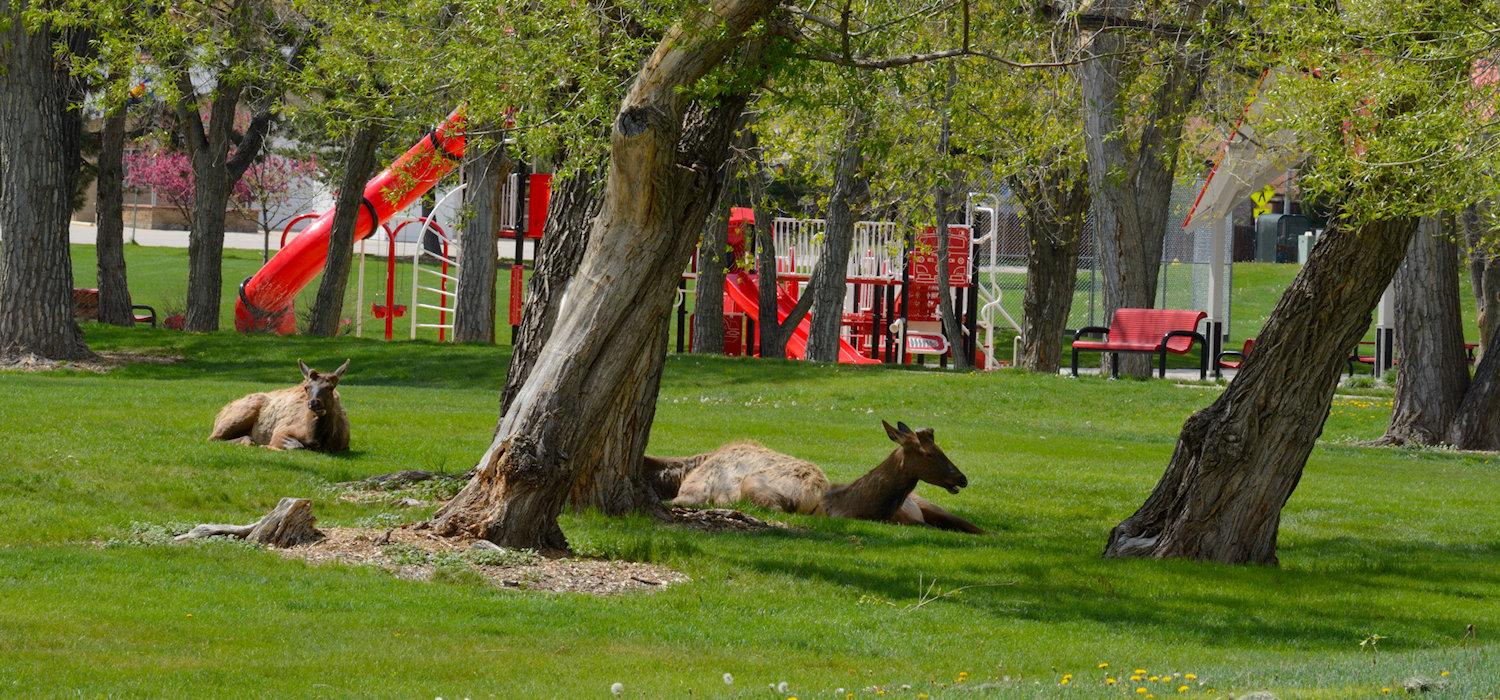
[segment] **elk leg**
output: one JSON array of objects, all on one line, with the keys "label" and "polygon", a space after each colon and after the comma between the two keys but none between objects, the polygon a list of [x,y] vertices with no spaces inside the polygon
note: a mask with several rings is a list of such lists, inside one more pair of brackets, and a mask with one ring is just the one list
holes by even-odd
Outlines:
[{"label": "elk leg", "polygon": [[985,530],[933,504],[922,497],[912,494],[908,499],[902,510],[909,504],[915,504],[920,511],[921,518],[919,522],[940,529],[964,532],[972,534],[988,534]]},{"label": "elk leg", "polygon": [[316,442],[309,436],[296,434],[295,430],[285,427],[279,427],[272,435],[266,447],[273,450],[286,450],[309,449],[315,448]]},{"label": "elk leg", "polygon": [[239,444],[250,444],[249,436],[267,399],[266,393],[259,393],[249,395],[229,403],[219,412],[208,440],[222,440],[239,442],[239,438],[244,438],[245,442]]}]

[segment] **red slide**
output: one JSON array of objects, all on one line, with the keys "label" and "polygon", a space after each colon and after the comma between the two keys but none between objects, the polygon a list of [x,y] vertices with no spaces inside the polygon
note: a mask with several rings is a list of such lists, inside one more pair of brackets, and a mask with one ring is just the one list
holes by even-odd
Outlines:
[{"label": "red slide", "polygon": [[[744,309],[751,319],[760,322],[758,276],[740,272],[733,272],[726,275],[725,291],[739,308]],[[807,342],[810,329],[809,320],[805,317],[792,333],[787,342],[787,355],[797,359],[805,359]],[[879,360],[865,357],[846,341],[840,339],[839,361],[844,363],[865,364],[880,364]],[[786,319],[796,302],[783,290],[777,287],[778,321]]]},{"label": "red slide", "polygon": [[[241,284],[235,311],[235,327],[240,332],[271,330],[282,335],[295,333],[294,298],[325,266],[334,210],[330,209],[318,218],[272,258],[262,269]],[[367,184],[355,228],[355,242],[367,238],[396,213],[406,208],[429,190],[461,161],[465,147],[464,107],[459,107],[441,124]]]}]

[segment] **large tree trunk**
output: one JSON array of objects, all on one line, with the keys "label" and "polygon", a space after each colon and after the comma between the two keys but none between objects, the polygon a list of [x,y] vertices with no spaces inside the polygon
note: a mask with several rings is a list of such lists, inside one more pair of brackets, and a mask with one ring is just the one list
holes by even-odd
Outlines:
[{"label": "large tree trunk", "polygon": [[1089,192],[1086,168],[1074,168],[1057,163],[1036,179],[1012,177],[1010,183],[1025,208],[1024,226],[1028,242],[1026,283],[1022,302],[1023,318],[1016,365],[1033,372],[1056,374],[1061,367],[1065,332],[1074,297],[1079,246],[1089,206]]},{"label": "large tree trunk", "polygon": [[1140,509],[1112,530],[1104,554],[1109,557],[1180,557],[1229,563],[1275,564],[1280,512],[1299,481],[1307,459],[1322,429],[1348,353],[1369,326],[1370,314],[1393,275],[1418,221],[1407,218],[1376,222],[1354,229],[1334,221],[1259,331],[1255,351],[1217,401],[1187,419],[1166,472]]},{"label": "large tree trunk", "polygon": [[99,291],[98,322],[130,327],[135,324],[128,287],[124,254],[123,187],[123,156],[127,116],[125,107],[121,106],[108,114],[103,123],[96,186],[96,246],[97,284]]},{"label": "large tree trunk", "polygon": [[[383,129],[379,124],[374,122],[360,125],[352,135],[345,156],[345,171],[341,180],[328,242],[326,262],[313,306],[309,315],[308,334],[326,337],[336,336],[343,311],[359,214],[365,200],[364,193],[365,185],[375,172],[377,150]],[[371,225],[379,229],[371,213]]]},{"label": "large tree trunk", "polygon": [[856,205],[867,196],[867,183],[861,171],[863,166],[863,143],[870,129],[870,116],[858,105],[849,108],[841,143],[842,147],[834,167],[834,181],[831,193],[822,249],[811,276],[810,285],[813,289],[810,328],[806,356],[809,361],[838,362],[839,356],[849,256],[854,236]]},{"label": "large tree trunk", "polygon": [[513,340],[512,356],[502,394],[502,415],[508,410],[527,379],[554,327],[564,295],[584,256],[593,222],[602,200],[593,190],[596,179],[593,170],[582,169],[557,185],[550,202],[547,219],[526,293],[521,323]]},{"label": "large tree trunk", "polygon": [[[1117,308],[1154,308],[1172,187],[1185,118],[1201,87],[1204,72],[1190,66],[1187,56],[1175,54],[1158,67],[1141,67],[1140,71],[1161,71],[1146,113],[1138,126],[1123,118],[1132,110],[1126,104],[1132,81],[1126,68],[1127,37],[1123,32],[1097,32],[1086,46],[1085,55],[1097,57],[1083,62],[1078,69],[1083,105],[1083,117],[1099,262],[1103,287],[1104,319],[1106,326]],[[1131,352],[1120,357],[1121,372],[1136,377],[1149,376],[1151,356]],[[1110,353],[1102,353],[1101,362],[1108,366]],[[1106,7],[1101,12],[1119,12]]]},{"label": "large tree trunk", "polygon": [[1441,444],[1469,385],[1469,375],[1463,342],[1463,326],[1459,308],[1458,245],[1444,234],[1441,223],[1433,216],[1425,216],[1409,245],[1405,258],[1395,278],[1396,310],[1396,344],[1401,363],[1396,380],[1392,418],[1382,442],[1388,444]]},{"label": "large tree trunk", "polygon": [[793,330],[799,325],[816,297],[816,287],[812,279],[805,285],[796,304],[785,319],[780,318],[778,295],[779,279],[772,213],[766,187],[769,175],[759,147],[758,136],[752,128],[747,127],[744,132],[745,150],[753,154],[756,169],[749,181],[749,192],[755,211],[754,233],[756,244],[756,265],[760,316],[756,326],[759,337],[759,357],[773,359],[785,359],[787,343]]},{"label": "large tree trunk", "polygon": [[495,343],[496,295],[495,291],[498,268],[498,240],[504,204],[503,188],[515,164],[508,154],[503,143],[497,143],[486,150],[471,154],[466,165],[466,181],[470,183],[466,199],[468,214],[464,223],[460,249],[458,281],[456,292],[453,337],[456,342],[471,343]]},{"label": "large tree trunk", "polygon": [[477,476],[432,519],[433,528],[444,534],[471,533],[500,545],[554,550],[567,548],[556,518],[570,497],[592,446],[588,441],[622,404],[619,399],[647,384],[653,398],[659,384],[640,373],[653,362],[641,354],[654,342],[663,354],[662,331],[682,271],[716,195],[718,170],[726,155],[731,134],[750,95],[721,94],[712,109],[689,109],[682,89],[697,82],[743,43],[744,32],[770,12],[773,0],[731,0],[694,12],[668,31],[631,86],[613,124],[607,186],[581,267],[571,282],[553,330],[523,386],[501,420],[491,446],[479,460]]},{"label": "large tree trunk", "polygon": [[1467,207],[1457,218],[1465,244],[1470,270],[1470,281],[1476,304],[1479,346],[1476,357],[1482,357],[1496,331],[1500,328],[1500,243],[1496,239],[1490,202],[1484,202]]},{"label": "large tree trunk", "polygon": [[67,63],[54,55],[55,36],[48,25],[29,32],[18,3],[2,2],[0,10],[0,102],[0,191],[0,228],[5,238],[0,250],[0,358],[33,354],[56,360],[82,359],[91,356],[72,314],[72,271],[69,244],[71,201],[80,160],[81,124],[77,101],[80,97]]},{"label": "large tree trunk", "polygon": [[[964,349],[966,345],[962,320],[957,317],[950,277],[950,240],[948,234],[951,217],[951,199],[957,196],[962,190],[963,175],[955,171],[940,179],[935,192],[934,205],[936,225],[938,266],[939,314],[942,330],[949,344],[955,368],[961,370],[971,369],[973,363]],[[938,150],[939,159],[945,159],[953,155],[951,147],[951,109],[952,93],[957,81],[956,64],[949,62],[948,67],[948,77],[943,98]]]}]

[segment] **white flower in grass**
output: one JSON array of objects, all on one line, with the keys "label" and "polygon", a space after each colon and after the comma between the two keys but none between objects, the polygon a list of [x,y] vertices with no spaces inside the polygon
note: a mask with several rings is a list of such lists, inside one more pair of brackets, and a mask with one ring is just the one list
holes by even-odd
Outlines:
[{"label": "white flower in grass", "polygon": [[624,689],[623,683],[619,682],[614,682],[610,687],[610,691],[612,694],[617,696],[622,694]]},{"label": "white flower in grass", "polygon": [[733,685],[733,675],[727,672],[723,674],[723,680],[726,685]]},{"label": "white flower in grass", "polygon": [[778,693],[786,693],[788,690],[788,683],[784,681],[777,684],[776,689]]}]

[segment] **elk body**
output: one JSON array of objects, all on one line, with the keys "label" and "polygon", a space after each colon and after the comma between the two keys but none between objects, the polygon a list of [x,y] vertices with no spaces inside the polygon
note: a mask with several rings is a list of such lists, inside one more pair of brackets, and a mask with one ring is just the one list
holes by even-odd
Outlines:
[{"label": "elk body", "polygon": [[260,445],[276,450],[308,449],[327,452],[348,450],[350,427],[347,415],[340,403],[336,388],[342,375],[349,365],[348,359],[333,373],[321,373],[309,367],[299,359],[298,364],[304,379],[299,385],[270,392],[254,393],[229,403],[218,413],[209,439],[230,441],[246,445]]},{"label": "elk body", "polygon": [[708,453],[682,458],[646,458],[654,473],[658,494],[677,505],[728,505],[741,500],[789,512],[920,525],[979,534],[985,531],[911,493],[920,480],[956,493],[967,484],[967,478],[934,443],[932,429],[914,431],[899,421],[896,427],[882,422],[896,449],[871,471],[851,483],[830,485],[822,470],[810,463],[749,442],[730,444]]}]

